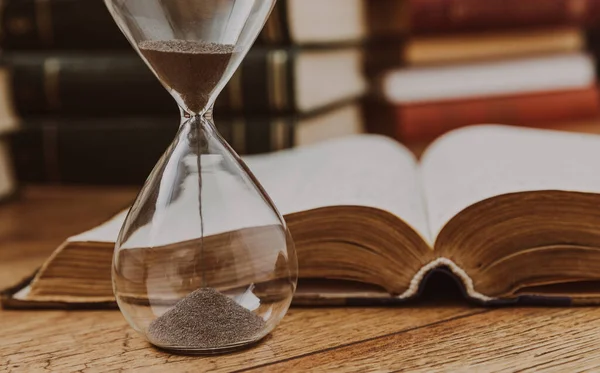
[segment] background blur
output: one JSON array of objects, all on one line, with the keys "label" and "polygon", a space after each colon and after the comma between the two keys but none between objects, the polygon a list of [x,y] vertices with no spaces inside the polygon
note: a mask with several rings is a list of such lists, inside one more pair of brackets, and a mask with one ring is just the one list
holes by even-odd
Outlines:
[{"label": "background blur", "polygon": [[[600,132],[600,101],[597,84],[596,56],[600,46],[600,2],[592,0],[280,0],[252,51],[217,101],[215,112],[216,122],[223,136],[241,154],[255,154],[310,144],[350,134],[372,132],[392,136],[419,154],[428,143],[449,130],[472,124],[495,123],[585,132]],[[141,185],[174,136],[179,123],[177,105],[133,51],[100,0],[6,0],[1,2],[0,135],[0,197],[11,196],[22,183],[49,184]]]}]

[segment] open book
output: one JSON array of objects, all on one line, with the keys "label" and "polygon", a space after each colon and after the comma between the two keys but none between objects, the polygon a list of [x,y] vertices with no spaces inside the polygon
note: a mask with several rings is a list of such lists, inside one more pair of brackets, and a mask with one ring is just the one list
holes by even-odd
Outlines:
[{"label": "open book", "polygon": [[[352,302],[401,301],[417,296],[424,281],[432,271],[443,269],[460,280],[468,297],[482,303],[497,304],[528,300],[555,301],[559,304],[587,304],[600,302],[600,136],[490,125],[469,127],[449,133],[430,146],[420,162],[403,146],[388,138],[374,135],[359,135],[268,155],[248,157],[247,162],[286,218],[297,247],[300,280],[295,302],[307,304],[347,304]],[[124,216],[122,212],[105,224],[66,240],[30,281],[3,299],[6,305],[83,304],[107,305],[113,302],[110,268],[114,241]]]}]

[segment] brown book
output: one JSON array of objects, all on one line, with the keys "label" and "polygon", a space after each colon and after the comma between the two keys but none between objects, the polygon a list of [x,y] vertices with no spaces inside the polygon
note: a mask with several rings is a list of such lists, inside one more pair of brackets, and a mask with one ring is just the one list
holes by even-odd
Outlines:
[{"label": "brown book", "polygon": [[8,71],[4,67],[0,67],[0,202],[12,197],[17,191],[17,182],[15,174],[9,138],[10,134],[16,130],[20,124],[16,114],[13,109],[13,99],[11,90],[6,88],[9,77]]},{"label": "brown book", "polygon": [[17,188],[17,184],[16,177],[14,172],[9,143],[8,140],[0,135],[0,203],[16,194]]},{"label": "brown book", "polygon": [[553,29],[514,31],[499,33],[483,33],[468,35],[460,35],[419,37],[411,38],[407,43],[403,51],[403,61],[409,65],[420,65],[450,63],[477,60],[488,60],[528,55],[558,53],[575,52],[582,50],[585,46],[585,36],[582,30],[578,28],[559,28]]},{"label": "brown book", "polygon": [[[10,73],[7,78],[0,80],[0,88],[14,93],[14,110],[25,116],[88,117],[93,116],[178,114],[176,103],[140,58],[132,52],[110,52],[103,54],[55,52],[50,53],[30,52],[8,52],[1,55],[0,62],[10,66]],[[362,96],[368,87],[362,69],[363,51],[355,45],[324,49],[303,49],[292,46],[279,48],[254,47],[246,56],[243,62],[214,103],[216,115],[235,113],[254,116],[263,115],[304,114]],[[321,84],[326,78],[330,84]]]},{"label": "brown book", "polygon": [[580,53],[561,53],[486,61],[473,61],[468,63],[398,68],[390,70],[379,76],[376,92],[387,101],[396,104],[419,103],[456,99],[462,99],[513,95],[586,88],[596,83],[596,72],[594,59],[588,54]]},{"label": "brown book", "polygon": [[[450,133],[429,146],[420,162],[403,146],[389,138],[375,135],[359,135],[266,156],[246,158],[248,163],[285,216],[297,248],[300,283],[295,299],[295,304],[343,304],[401,302],[416,297],[432,272],[445,271],[458,279],[469,299],[489,305],[536,301],[560,305],[600,303],[600,215],[596,206],[600,203],[600,185],[597,162],[600,157],[600,136],[489,125],[466,128]],[[125,216],[122,212],[101,226],[67,239],[44,264],[32,280],[4,295],[4,307],[77,306],[94,307],[115,306],[110,276],[114,241]],[[228,218],[224,233],[215,232],[204,238],[202,248],[218,248],[223,239],[239,237],[235,232],[260,234],[266,227],[253,228]],[[144,273],[148,276],[161,275],[160,262],[173,254],[174,245],[154,246],[147,258],[158,267]],[[169,214],[187,214],[193,219],[187,199],[198,197],[182,193],[170,208]],[[164,230],[173,236],[160,238],[166,242],[178,242],[180,233],[189,238],[184,229]],[[138,256],[133,235],[122,255],[130,255],[133,263]],[[189,257],[201,257],[190,252],[201,247],[192,240],[186,248]],[[245,266],[261,266],[260,262],[248,262],[242,258],[239,262]],[[189,284],[196,282],[191,271]],[[197,227],[195,220],[185,226]]]},{"label": "brown book", "polygon": [[[140,117],[89,117],[77,118],[43,117],[24,119],[18,132],[10,136],[12,155],[18,179],[21,183],[34,184],[132,185],[142,185],[161,156],[176,137],[179,121],[176,116],[147,116]],[[304,115],[242,117],[244,116],[216,116],[216,126],[221,136],[240,154],[258,154],[311,144],[342,136],[364,132],[364,123],[360,105],[353,101]],[[138,156],[131,158],[132,149]]]},{"label": "brown book", "polygon": [[429,141],[451,130],[470,125],[485,123],[499,123],[524,126],[547,127],[555,123],[600,117],[600,94],[597,86],[584,89],[506,96],[439,101],[398,105],[384,104],[376,104],[368,105],[368,116],[373,118],[370,122],[376,124],[371,128],[372,132],[388,134],[406,143]]},{"label": "brown book", "polygon": [[592,118],[587,120],[577,121],[569,121],[557,123],[547,126],[551,129],[569,132],[579,133],[594,134],[600,134],[600,118]]},{"label": "brown book", "polygon": [[594,26],[600,18],[600,3],[596,0],[457,0],[410,0],[407,9],[409,13],[410,27],[413,32],[421,34],[447,32],[476,31],[498,29],[527,28],[534,28],[542,26],[557,26],[561,25]]},{"label": "brown book", "polygon": [[[5,0],[0,3],[0,35],[0,49],[5,50],[97,50],[132,49],[129,44],[110,15],[103,1],[99,0],[88,1],[74,0]],[[276,4],[256,42],[265,45],[284,45],[327,44],[353,42],[359,42],[366,38],[365,9],[363,0],[332,0],[325,2],[318,0],[279,0]],[[187,0],[189,4],[185,4],[180,0],[183,8],[194,7],[198,0]]]},{"label": "brown book", "polygon": [[367,24],[370,37],[376,39],[386,39],[390,38],[394,39],[405,35],[408,31],[410,19],[409,5],[409,1],[387,0],[379,0],[375,1],[365,1]]},{"label": "brown book", "polygon": [[433,137],[451,129],[470,124],[495,123],[536,125],[547,122],[584,119],[598,115],[598,98],[594,60],[588,55],[581,53],[561,53],[547,55],[433,66],[408,67],[389,71],[380,77],[376,91],[380,99],[397,109],[390,111],[390,107],[381,109],[390,119],[376,121],[375,126],[393,126],[393,136],[398,138],[397,129],[401,126],[404,138],[414,140],[423,137]]},{"label": "brown book", "polygon": [[415,36],[402,41],[369,43],[365,57],[365,69],[368,75],[375,77],[383,71],[396,69],[400,66],[409,67],[429,67],[434,68],[446,65],[458,65],[462,63],[491,63],[520,58],[530,58],[541,57],[550,58],[554,55],[574,54],[584,49],[585,43],[585,36],[582,30],[578,28],[567,27],[551,29],[510,31],[502,32],[487,32],[483,33],[425,36]]}]

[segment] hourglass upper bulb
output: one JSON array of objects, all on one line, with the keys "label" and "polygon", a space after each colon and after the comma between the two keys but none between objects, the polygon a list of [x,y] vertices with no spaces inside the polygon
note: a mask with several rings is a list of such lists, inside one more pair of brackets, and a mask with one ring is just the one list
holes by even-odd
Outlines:
[{"label": "hourglass upper bulb", "polygon": [[211,106],[250,48],[264,24],[274,5],[274,0],[105,0],[112,15],[127,38],[162,83],[173,96],[181,108],[191,115],[200,114]]}]

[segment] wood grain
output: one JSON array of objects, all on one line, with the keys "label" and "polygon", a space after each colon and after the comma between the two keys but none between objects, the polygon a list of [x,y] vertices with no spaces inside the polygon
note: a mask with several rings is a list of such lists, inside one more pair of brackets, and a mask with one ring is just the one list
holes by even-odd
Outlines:
[{"label": "wood grain", "polygon": [[[600,349],[597,336],[600,332],[600,308],[547,309],[543,308],[482,309],[460,303],[438,304],[409,305],[393,308],[293,308],[272,335],[252,348],[228,355],[197,357],[173,355],[153,348],[128,325],[118,311],[0,311],[0,372],[103,372],[124,371],[149,372],[260,371],[334,371],[338,372],[401,371],[430,372],[453,371],[485,372],[584,371],[600,371]],[[131,201],[136,191],[115,189],[97,189],[27,188],[22,199],[12,204],[0,206],[0,287],[12,284],[35,269],[64,238],[101,222]]]},{"label": "wood grain", "polygon": [[0,328],[4,336],[0,340],[0,372],[16,369],[60,371],[64,373],[80,371],[109,372],[120,368],[135,369],[145,372],[181,371],[208,372],[230,371],[273,363],[278,361],[337,347],[386,334],[404,331],[445,320],[482,312],[478,309],[459,306],[438,307],[407,307],[402,309],[364,308],[312,309],[292,309],[282,323],[268,339],[251,349],[234,354],[212,357],[189,357],[172,355],[156,350],[149,345],[127,325],[119,312],[60,312],[52,311],[14,312],[0,311]]},{"label": "wood grain", "polygon": [[[216,357],[188,357],[171,355],[154,349],[129,327],[119,312],[113,311],[83,312],[53,311],[0,311],[0,371],[55,371],[64,372],[87,371],[99,372],[112,371],[124,368],[145,371],[163,370],[174,371],[228,371],[270,363],[335,347],[392,332],[409,329],[475,313],[482,310],[461,305],[442,306],[415,306],[398,309],[372,308],[306,309],[300,308],[291,310],[277,330],[265,341],[252,349],[235,354]],[[29,274],[68,236],[79,232],[101,222],[130,202],[135,193],[130,190],[35,188],[24,191],[24,198],[15,203],[0,207],[0,224],[2,235],[0,250],[0,286],[6,286]]]},{"label": "wood grain", "polygon": [[361,372],[367,371],[390,372],[408,371],[413,372],[538,372],[574,372],[578,371],[595,372],[600,371],[600,349],[598,339],[600,328],[600,308],[558,309],[501,309],[405,332],[392,333],[366,342],[351,345],[260,368],[259,372],[282,371],[322,372],[326,371]]}]

